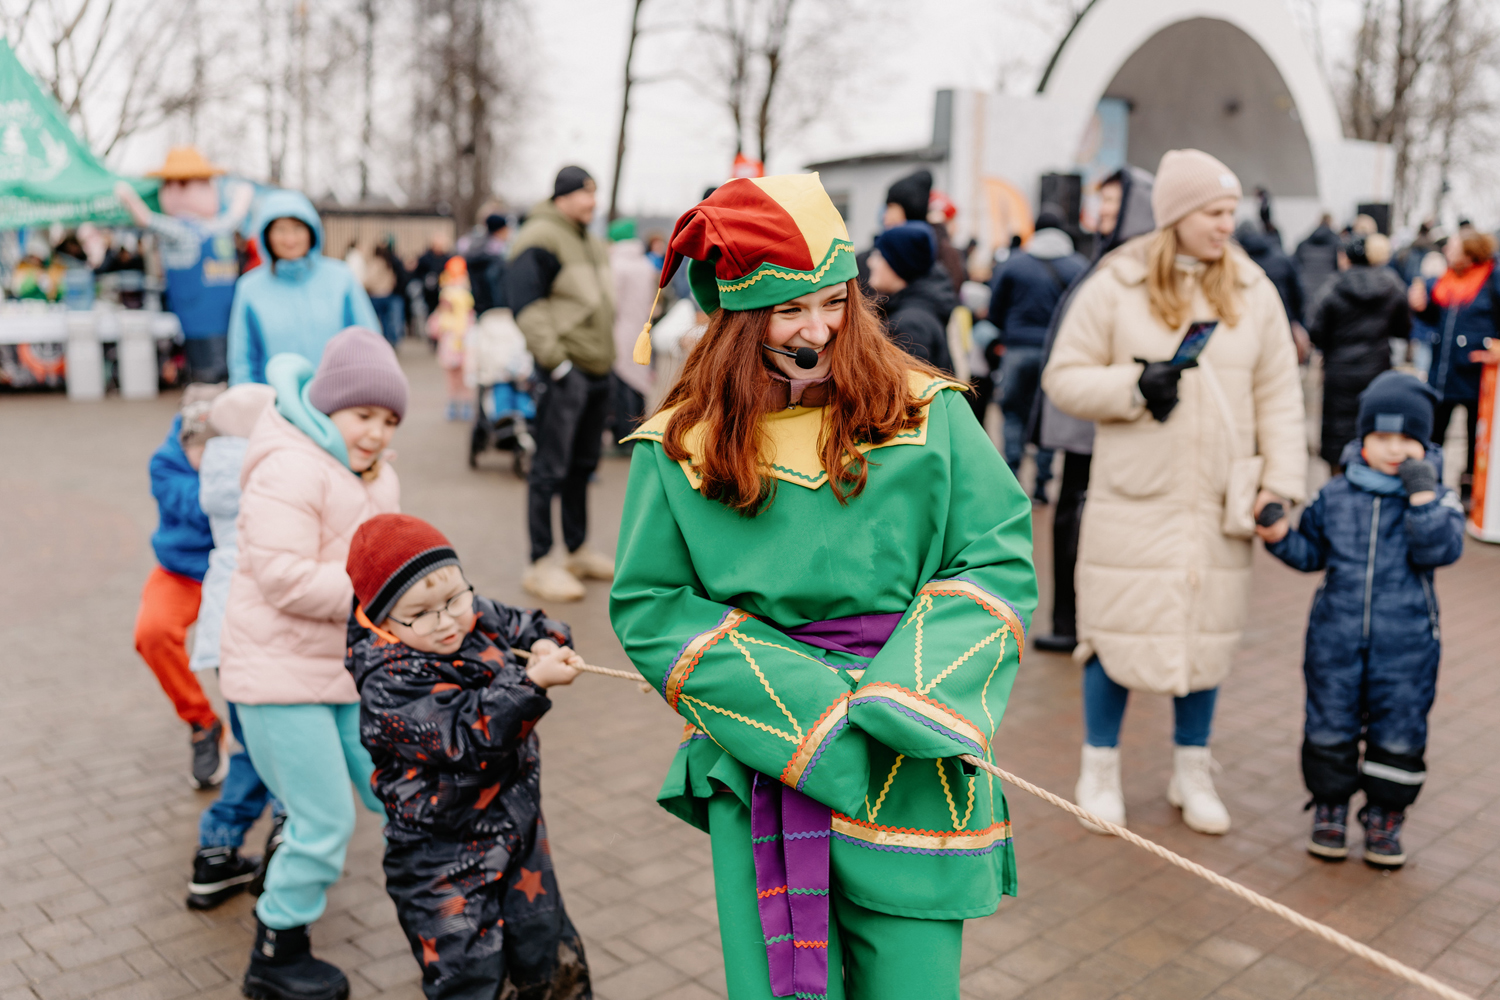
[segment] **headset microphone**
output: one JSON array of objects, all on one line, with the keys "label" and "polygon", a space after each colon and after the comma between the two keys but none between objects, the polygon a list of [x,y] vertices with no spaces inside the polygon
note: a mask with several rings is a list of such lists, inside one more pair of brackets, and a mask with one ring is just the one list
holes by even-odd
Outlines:
[{"label": "headset microphone", "polygon": [[763,344],[763,349],[794,359],[798,367],[805,370],[811,370],[819,364],[819,355],[815,349],[808,347],[801,347],[794,351],[774,347],[768,344]]}]

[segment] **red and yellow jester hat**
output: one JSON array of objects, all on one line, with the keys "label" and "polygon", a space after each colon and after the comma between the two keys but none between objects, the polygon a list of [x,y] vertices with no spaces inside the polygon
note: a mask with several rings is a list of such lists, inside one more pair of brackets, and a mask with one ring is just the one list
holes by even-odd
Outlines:
[{"label": "red and yellow jester hat", "polygon": [[[773,306],[824,287],[844,282],[857,276],[854,252],[843,221],[815,173],[729,180],[677,221],[663,265],[659,287],[666,287],[684,258],[689,260],[689,281],[695,298],[706,313],[719,308],[735,311]],[[634,359],[640,364],[650,363],[649,323],[635,346]]]}]

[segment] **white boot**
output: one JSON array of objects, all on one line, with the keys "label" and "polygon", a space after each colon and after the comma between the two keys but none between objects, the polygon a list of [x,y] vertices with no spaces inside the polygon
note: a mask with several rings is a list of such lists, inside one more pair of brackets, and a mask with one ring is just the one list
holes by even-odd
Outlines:
[{"label": "white boot", "polygon": [[[1125,807],[1121,785],[1120,755],[1118,747],[1096,747],[1085,744],[1082,749],[1080,776],[1075,791],[1075,803],[1099,818],[1121,826],[1125,825]],[[1080,819],[1080,823],[1091,832],[1105,834],[1105,829]]]},{"label": "white boot", "polygon": [[556,552],[532,564],[523,577],[522,585],[527,592],[545,601],[577,601],[585,595],[584,585],[566,569],[564,563]]},{"label": "white boot", "polygon": [[1183,820],[1188,827],[1198,832],[1208,834],[1225,834],[1231,827],[1230,816],[1217,794],[1212,779],[1213,761],[1208,747],[1176,746],[1174,750],[1174,772],[1168,786],[1167,795],[1169,803],[1182,809]]},{"label": "white boot", "polygon": [[612,580],[614,573],[614,560],[601,554],[585,545],[568,556],[565,565],[566,569],[578,579]]}]

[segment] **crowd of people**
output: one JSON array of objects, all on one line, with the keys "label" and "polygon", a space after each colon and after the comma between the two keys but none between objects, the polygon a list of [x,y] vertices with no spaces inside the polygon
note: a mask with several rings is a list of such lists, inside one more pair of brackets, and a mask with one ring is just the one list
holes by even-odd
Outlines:
[{"label": "crowd of people", "polygon": [[[308,933],[341,873],[358,799],[386,817],[385,880],[430,997],[589,997],[585,948],[563,905],[541,814],[537,721],[583,668],[566,623],[478,596],[441,529],[403,513],[389,447],[408,411],[408,383],[397,353],[410,323],[405,287],[417,290],[448,386],[448,419],[487,421],[486,391],[505,386],[528,401],[527,591],[549,604],[582,598],[588,580],[610,581],[610,617],[626,654],[686,724],[659,801],[709,834],[731,996],[957,997],[963,920],[990,914],[1017,882],[1004,796],[959,755],[987,757],[1026,644],[1071,654],[1081,671],[1082,746],[1076,800],[1098,819],[1126,823],[1118,734],[1131,692],[1174,698],[1174,770],[1165,794],[1191,830],[1220,836],[1233,822],[1214,786],[1211,740],[1219,693],[1247,618],[1252,538],[1294,569],[1327,574],[1308,621],[1303,775],[1315,807],[1307,850],[1330,861],[1348,856],[1351,800],[1361,792],[1365,862],[1401,867],[1401,825],[1425,778],[1426,727],[1441,654],[1433,572],[1461,556],[1467,491],[1442,485],[1442,443],[1456,409],[1467,410],[1471,473],[1479,367],[1499,360],[1493,238],[1470,227],[1424,233],[1400,254],[1361,217],[1340,237],[1325,223],[1289,256],[1268,217],[1242,222],[1240,179],[1206,151],[1172,150],[1153,173],[1126,167],[1100,185],[1100,230],[1090,238],[1053,206],[995,258],[952,242],[953,207],[922,170],[892,185],[881,233],[859,253],[815,174],[733,180],[708,191],[666,237],[639,237],[630,219],[595,234],[596,182],[570,165],[515,229],[497,212],[452,247],[442,235],[409,268],[388,246],[327,257],[320,217],[303,195],[281,190],[185,221],[132,206],[196,278],[167,296],[194,316],[193,384],[149,468],[161,516],[134,641],[190,732],[192,781],[220,794],[202,816],[187,905],[206,910],[247,889],[259,895],[245,993],[274,1000],[343,1000],[343,972],[312,955]],[[588,489],[607,435],[632,459],[617,555],[589,546]],[[1027,627],[1038,600],[1030,521],[1057,467],[1052,632]],[[216,286],[201,276],[224,227],[249,214],[257,267]],[[1310,502],[1304,390],[1310,358],[1322,359],[1322,453],[1334,476]],[[269,808],[273,829],[260,858],[240,854],[247,831]],[[217,714],[194,672],[217,669],[228,717]],[[983,423],[998,405],[999,446]]]}]

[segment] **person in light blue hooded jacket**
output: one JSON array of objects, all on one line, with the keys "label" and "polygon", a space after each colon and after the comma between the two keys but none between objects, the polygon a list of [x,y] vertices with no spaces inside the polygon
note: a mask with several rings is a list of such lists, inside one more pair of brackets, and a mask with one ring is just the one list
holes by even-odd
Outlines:
[{"label": "person in light blue hooded jacket", "polygon": [[229,383],[266,382],[266,362],[278,353],[296,353],[317,366],[327,341],[350,325],[379,330],[380,323],[366,292],[344,262],[322,255],[324,236],[320,218],[310,201],[298,191],[274,190],[262,195],[255,208],[253,233],[264,262],[240,278],[235,290],[228,336]]}]

